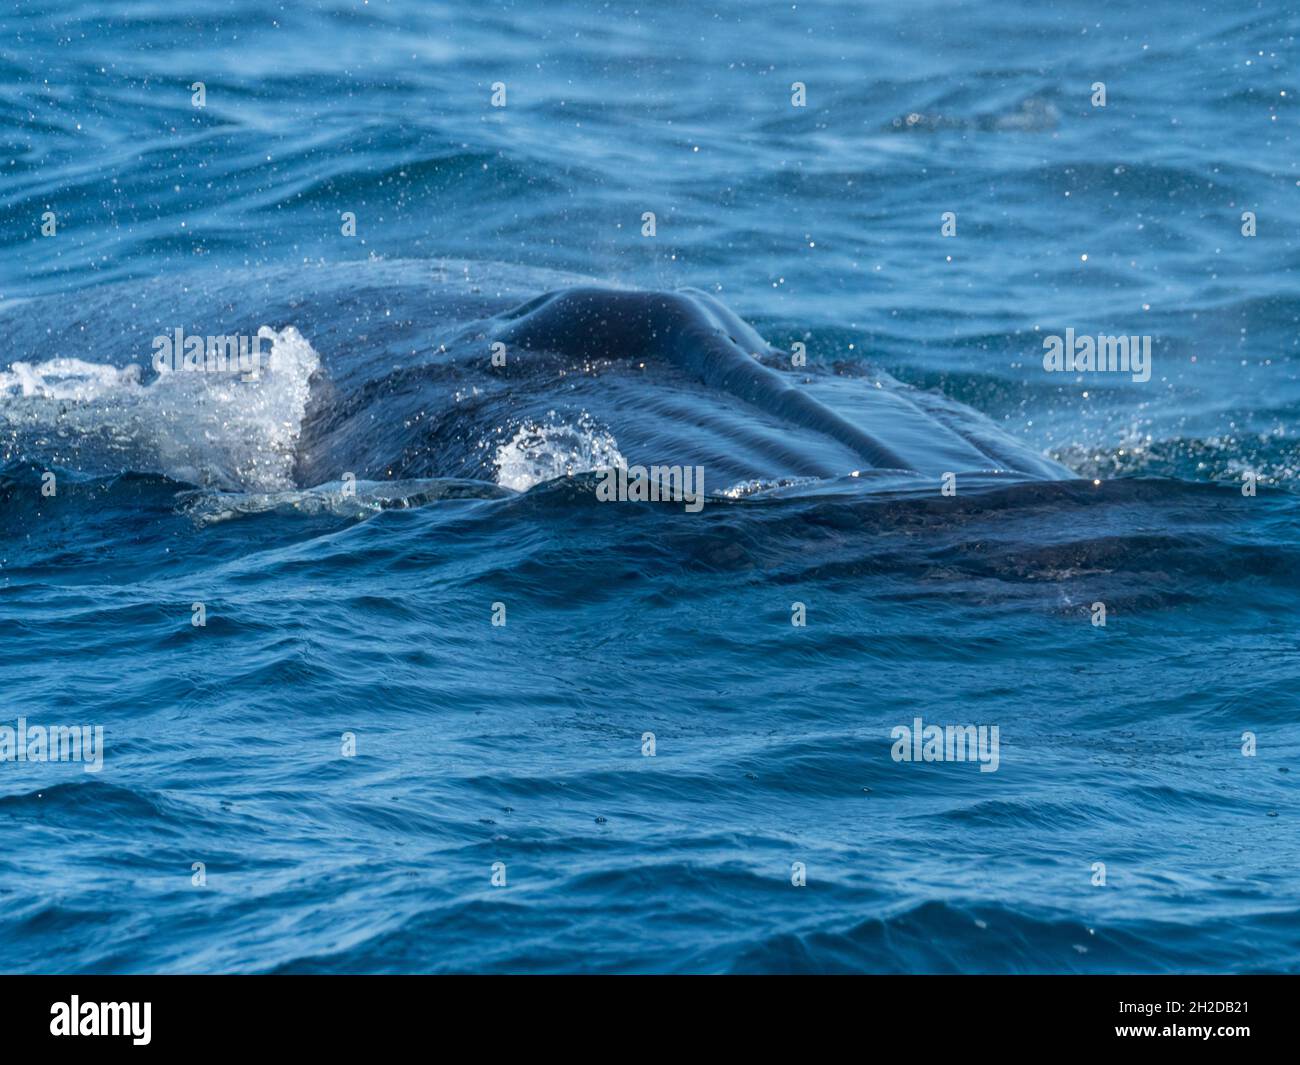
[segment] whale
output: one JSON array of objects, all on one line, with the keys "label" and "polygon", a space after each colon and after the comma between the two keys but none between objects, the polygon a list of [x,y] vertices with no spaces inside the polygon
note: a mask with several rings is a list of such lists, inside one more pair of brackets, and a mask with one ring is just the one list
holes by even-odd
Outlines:
[{"label": "whale", "polygon": [[[380,396],[390,418],[399,417],[440,441],[438,455],[411,446],[383,471],[368,468],[369,475],[426,476],[430,473],[492,479],[491,465],[515,433],[553,440],[600,434],[608,443],[604,450],[632,463],[701,466],[716,489],[740,485],[772,486],[887,473],[892,480],[934,481],[950,473],[992,478],[1054,480],[1074,477],[1066,467],[1020,443],[981,414],[938,393],[909,388],[887,375],[855,373],[802,364],[792,353],[775,347],[719,299],[699,289],[637,290],[587,284],[555,288],[465,324],[441,341],[437,355],[368,384],[370,397],[358,405],[327,392],[306,418],[298,460],[298,479],[306,484],[336,476],[342,456],[356,457]],[[495,433],[498,444],[465,451],[464,442],[482,444]],[[573,454],[577,464],[595,457]]]},{"label": "whale", "polygon": [[[28,306],[1,310],[22,368],[0,378],[0,425],[10,443],[8,457],[66,465],[160,471],[174,478],[227,491],[306,489],[351,478],[368,481],[457,479],[523,491],[545,481],[625,465],[701,468],[708,493],[796,492],[852,478],[864,484],[934,490],[951,474],[963,484],[1072,479],[1075,474],[975,410],[937,391],[908,386],[866,359],[822,346],[814,329],[800,352],[776,346],[717,296],[697,288],[639,289],[547,270],[472,262],[395,260],[160,279],[134,286],[113,285],[85,294],[60,330]],[[154,373],[148,354],[152,338],[177,331],[195,335],[264,335],[272,341],[270,364],[258,380],[220,374]],[[52,441],[59,450],[46,456],[23,451]],[[86,350],[87,322],[94,322],[94,350]]]}]

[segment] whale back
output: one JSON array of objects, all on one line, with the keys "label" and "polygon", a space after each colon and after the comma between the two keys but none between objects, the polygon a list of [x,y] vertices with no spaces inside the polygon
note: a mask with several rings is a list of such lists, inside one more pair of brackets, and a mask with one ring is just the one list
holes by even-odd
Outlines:
[{"label": "whale back", "polygon": [[[768,476],[836,477],[868,469],[912,473],[927,477],[962,471],[1052,479],[1072,476],[1065,468],[1028,450],[974,411],[938,396],[908,389],[890,377],[888,388],[881,381],[796,370],[788,356],[769,345],[755,330],[712,296],[694,289],[649,293],[577,286],[547,294],[499,316],[493,338],[516,348],[566,354],[576,359],[670,364],[712,394],[730,400],[734,411],[753,424],[783,425],[786,437],[798,441],[794,455],[784,454],[785,468]],[[683,440],[681,463],[695,450]]]},{"label": "whale back", "polygon": [[[699,290],[641,291],[597,286],[580,278],[498,264],[383,261],[115,285],[86,293],[62,333],[37,325],[22,305],[0,307],[15,357],[30,364],[0,395],[0,423],[11,454],[78,468],[149,470],[224,489],[308,487],[341,479],[463,478],[516,488],[616,463],[703,466],[707,491],[786,489],[854,475],[889,484],[931,484],[948,472],[1004,479],[1067,479],[1071,472],[1020,444],[979,413],[938,393],[916,390],[862,364],[832,368],[813,344],[810,365],[797,367],[721,301]],[[186,333],[256,333],[265,325],[276,335],[272,370],[247,386],[207,374],[174,374],[165,381],[149,369],[149,338],[183,328]],[[72,356],[79,360],[72,383],[57,380]]]}]

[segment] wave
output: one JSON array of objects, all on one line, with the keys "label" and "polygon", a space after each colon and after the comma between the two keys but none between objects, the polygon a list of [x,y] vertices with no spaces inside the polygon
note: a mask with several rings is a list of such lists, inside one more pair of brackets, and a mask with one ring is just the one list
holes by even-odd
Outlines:
[{"label": "wave", "polygon": [[[1295,971],[1300,965],[1300,945],[1293,940],[1269,954],[1269,962],[1241,950],[1228,932],[1237,932],[1236,922],[1213,922],[1220,935],[1214,936],[1204,923],[1192,926],[1160,921],[1085,920],[1022,911],[1013,906],[926,901],[886,917],[868,919],[845,929],[777,934],[739,953],[730,971],[749,972],[1042,973]],[[1296,913],[1261,914],[1249,919],[1249,924],[1270,935],[1293,924]]]}]

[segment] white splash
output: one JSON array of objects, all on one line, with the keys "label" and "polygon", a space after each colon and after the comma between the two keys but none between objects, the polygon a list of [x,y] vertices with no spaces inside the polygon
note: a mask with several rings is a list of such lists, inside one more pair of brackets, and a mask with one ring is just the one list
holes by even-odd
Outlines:
[{"label": "white splash", "polygon": [[539,483],[558,478],[627,464],[613,436],[595,423],[584,410],[574,426],[558,421],[555,411],[548,414],[549,423],[527,422],[518,429],[511,440],[499,446],[495,457],[498,485],[518,491],[524,491]]},{"label": "white splash", "polygon": [[115,388],[125,385],[138,384],[140,376],[140,367],[134,364],[121,369],[74,358],[58,358],[34,365],[23,362],[14,362],[8,372],[0,372],[0,396],[18,395],[27,398],[80,401],[90,401]]},{"label": "white splash", "polygon": [[257,334],[272,344],[259,378],[247,382],[240,373],[166,372],[142,386],[140,366],[120,368],[65,357],[34,364],[18,362],[0,374],[0,439],[18,451],[38,450],[48,462],[93,472],[152,471],[200,485],[240,490],[273,491],[292,488],[296,448],[310,392],[309,378],[319,367],[319,355],[294,327],[279,331],[263,326]]}]

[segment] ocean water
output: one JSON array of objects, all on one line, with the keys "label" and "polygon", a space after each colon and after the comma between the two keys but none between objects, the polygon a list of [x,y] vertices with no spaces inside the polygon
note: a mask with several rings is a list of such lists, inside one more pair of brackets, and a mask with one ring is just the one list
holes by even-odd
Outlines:
[{"label": "ocean water", "polygon": [[[872,3],[339,3],[50,2],[0,13],[0,969],[21,972],[1163,972],[1300,970],[1300,641],[1300,244],[1295,5]],[[1064,334],[1150,337],[1150,374],[1046,371],[1043,340]],[[261,335],[258,374],[155,371],[154,338]],[[654,462],[703,467],[701,505],[601,500],[602,469]],[[918,724],[984,727],[984,761],[903,760]],[[101,729],[97,760],[18,757],[34,726]],[[590,287],[697,295],[602,297]]]}]

